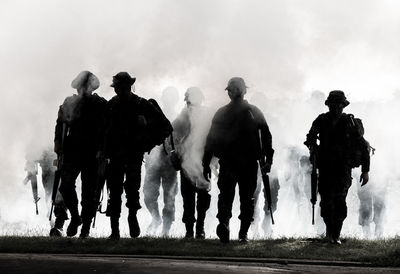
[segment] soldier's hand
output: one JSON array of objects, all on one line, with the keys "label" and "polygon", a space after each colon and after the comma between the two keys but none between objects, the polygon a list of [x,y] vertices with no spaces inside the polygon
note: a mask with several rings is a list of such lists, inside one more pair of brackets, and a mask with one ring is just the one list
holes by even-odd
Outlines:
[{"label": "soldier's hand", "polygon": [[211,178],[211,170],[209,166],[204,166],[203,169],[203,175],[205,179],[205,180],[209,182]]},{"label": "soldier's hand", "polygon": [[271,163],[266,162],[263,166],[259,167],[261,168],[263,172],[268,173],[271,171]]},{"label": "soldier's hand", "polygon": [[364,186],[369,180],[369,176],[368,172],[362,172],[361,176],[360,177],[361,186]]}]

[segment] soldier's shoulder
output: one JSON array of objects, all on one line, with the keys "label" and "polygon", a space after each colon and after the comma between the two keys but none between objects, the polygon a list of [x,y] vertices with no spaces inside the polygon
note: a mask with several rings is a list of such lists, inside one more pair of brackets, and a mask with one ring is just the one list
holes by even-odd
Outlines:
[{"label": "soldier's shoulder", "polygon": [[107,101],[104,97],[100,96],[96,93],[93,93],[92,96],[93,100],[97,102],[105,104]]},{"label": "soldier's shoulder", "polygon": [[71,103],[77,100],[78,99],[78,95],[76,94],[74,94],[65,98],[63,104],[61,105],[66,105]]},{"label": "soldier's shoulder", "polygon": [[260,116],[261,114],[263,117],[263,114],[261,110],[256,106],[252,104],[249,104],[250,111],[251,111],[256,115]]}]

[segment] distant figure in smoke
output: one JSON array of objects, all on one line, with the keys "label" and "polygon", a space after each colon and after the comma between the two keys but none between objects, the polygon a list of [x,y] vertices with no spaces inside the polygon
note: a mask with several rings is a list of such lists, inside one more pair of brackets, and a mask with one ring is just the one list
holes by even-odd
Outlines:
[{"label": "distant figure in smoke", "polygon": [[[27,176],[25,179],[26,184],[29,180],[32,185],[32,190],[35,202],[39,201],[37,183],[38,166],[40,166],[42,175],[42,181],[43,187],[45,191],[45,199],[47,208],[50,206],[54,180],[55,170],[54,161],[56,158],[56,154],[54,153],[52,148],[48,147],[42,150],[41,150],[36,153],[28,153],[27,158],[25,169],[27,172]],[[64,223],[68,218],[67,211],[63,201],[62,197],[59,192],[56,197],[56,201],[54,209],[54,213],[56,217],[54,225],[50,231],[50,236],[62,236],[62,234]]]},{"label": "distant figure in smoke", "polygon": [[[311,158],[316,154],[317,160],[317,166],[319,173],[318,191],[321,197],[321,215],[324,220],[326,227],[326,237],[332,243],[341,244],[340,237],[343,222],[347,215],[346,196],[351,183],[351,169],[361,165],[362,172],[360,178],[360,182],[364,185],[369,181],[369,167],[370,163],[369,150],[369,146],[363,137],[364,131],[361,120],[353,117],[353,115],[343,113],[343,108],[349,104],[343,91],[335,90],[330,92],[325,104],[329,107],[329,112],[319,115],[314,121],[306,139],[305,144],[310,150]],[[319,138],[319,145],[316,143]]]},{"label": "distant figure in smoke", "polygon": [[[132,86],[135,82],[136,78],[132,78],[127,72],[120,72],[113,77],[112,86],[116,94],[107,104],[105,132],[105,144],[104,151],[106,159],[109,159],[107,182],[110,193],[109,205],[107,209],[107,214],[110,218],[112,232],[109,239],[114,240],[120,240],[119,221],[122,201],[121,198],[124,188],[126,195],[127,201],[126,205],[129,210],[128,221],[131,238],[137,238],[140,234],[140,229],[137,217],[137,211],[141,208],[139,191],[141,182],[141,170],[144,153],[150,151],[155,145],[154,141],[148,133],[158,130],[158,125],[154,124],[159,117],[165,117],[160,108],[155,108],[153,104],[149,101],[136,95],[132,91]],[[170,128],[172,132],[171,124],[167,121]]]},{"label": "distant figure in smoke", "polygon": [[[199,127],[199,123],[204,121],[205,114],[207,114],[205,108],[201,106],[204,99],[202,91],[197,87],[191,87],[186,90],[185,97],[186,106],[173,123],[177,154],[182,162],[180,176],[181,174],[181,192],[183,199],[183,206],[184,208],[182,221],[185,225],[186,229],[186,233],[185,238],[194,238],[194,224],[196,221],[196,239],[205,239],[204,224],[206,213],[210,206],[211,197],[209,193],[211,185],[202,178],[201,165],[202,153],[205,143],[205,135],[203,139],[194,131]],[[197,221],[195,217],[195,209],[197,209]],[[196,173],[196,163],[199,171]],[[197,208],[196,205],[196,193],[197,195]]]},{"label": "distant figure in smoke", "polygon": [[[247,234],[254,215],[254,195],[257,185],[258,160],[264,156],[266,161],[266,166],[262,168],[269,172],[272,162],[273,154],[271,134],[262,112],[256,107],[248,103],[244,98],[247,88],[243,79],[239,77],[235,77],[230,79],[226,88],[228,92],[231,102],[218,110],[213,119],[210,131],[208,135],[203,158],[203,173],[205,178],[209,181],[211,175],[210,162],[213,156],[219,157],[220,170],[218,182],[218,186],[220,191],[218,203],[218,212],[217,217],[219,221],[217,228],[217,234],[223,244],[229,242],[229,222],[232,215],[232,204],[234,199],[236,183],[239,185],[240,207],[241,212],[239,216],[241,223],[239,234],[239,240],[243,242],[247,242]],[[261,130],[262,151],[260,148],[259,130]]]},{"label": "distant figure in smoke", "polygon": [[[256,190],[254,194],[254,207],[255,205],[254,214],[254,220],[251,227],[254,227],[254,233],[257,237],[259,235],[258,230],[260,219],[261,215],[259,210],[258,205],[259,198],[263,184],[261,176],[261,172],[259,170],[257,180],[257,186]],[[278,197],[280,186],[278,176],[272,170],[270,177],[271,201],[272,203],[271,208],[273,213],[277,210]],[[264,197],[264,207],[263,205],[264,216],[262,224],[262,228],[264,232],[265,237],[272,237],[272,223],[267,201],[265,189],[263,189]]]},{"label": "distant figure in smoke", "polygon": [[[61,172],[61,181],[59,190],[63,197],[65,204],[71,215],[71,220],[67,229],[67,236],[75,236],[79,226],[83,223],[80,235],[81,239],[89,236],[91,220],[94,216],[96,204],[94,200],[97,175],[97,168],[98,158],[102,140],[102,130],[106,100],[95,93],[91,93],[99,87],[99,80],[95,75],[88,71],[82,71],[72,82],[71,87],[76,89],[78,94],[66,98],[64,102],[60,107],[55,132],[55,152],[59,155],[63,155],[63,166]],[[78,198],[75,188],[76,180],[81,173],[82,189],[81,205],[83,209],[79,215],[78,206]]]},{"label": "distant figure in smoke", "polygon": [[[144,202],[152,217],[152,221],[148,228],[148,233],[154,233],[161,223],[161,219],[159,209],[158,199],[160,192],[160,186],[163,188],[163,195],[164,207],[162,213],[162,220],[163,226],[161,235],[164,237],[168,236],[171,226],[175,219],[175,197],[178,191],[177,180],[177,172],[172,165],[167,154],[165,152],[163,146],[156,146],[146,158],[145,166],[146,168],[146,174],[144,180],[143,190],[144,194]],[[169,119],[175,118],[175,114],[174,111],[179,98],[178,90],[173,87],[168,87],[163,91],[161,101],[162,99],[163,111]],[[172,149],[168,139],[164,146],[168,146],[167,151],[171,151]]]},{"label": "distant figure in smoke", "polygon": [[371,183],[363,187],[358,186],[357,194],[360,201],[359,212],[359,224],[362,228],[364,236],[367,239],[371,237],[371,229],[370,224],[373,222],[375,225],[374,236],[377,238],[381,238],[383,234],[383,225],[386,208],[385,202],[386,196],[386,190],[385,186],[379,186]]}]

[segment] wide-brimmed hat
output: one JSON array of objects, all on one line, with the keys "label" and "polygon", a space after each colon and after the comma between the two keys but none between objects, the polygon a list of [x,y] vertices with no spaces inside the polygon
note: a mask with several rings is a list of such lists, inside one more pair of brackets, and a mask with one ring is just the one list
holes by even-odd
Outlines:
[{"label": "wide-brimmed hat", "polygon": [[114,76],[113,77],[113,83],[112,81],[111,87],[114,87],[118,85],[124,85],[131,86],[135,83],[136,79],[134,76],[133,78],[126,72],[120,72]]},{"label": "wide-brimmed hat", "polygon": [[347,99],[343,91],[339,90],[334,90],[329,93],[328,97],[325,102],[325,105],[329,106],[331,104],[335,104],[342,103],[344,107],[348,106],[350,103]]},{"label": "wide-brimmed hat", "polygon": [[245,92],[248,87],[246,85],[243,78],[239,77],[234,77],[229,80],[226,88],[224,89],[227,90],[231,88],[236,87],[243,92]]},{"label": "wide-brimmed hat", "polygon": [[92,73],[88,71],[81,71],[77,76],[71,83],[71,87],[78,90],[79,89],[83,87],[85,87],[88,92],[91,92],[95,90],[99,87],[100,83],[98,78]]}]

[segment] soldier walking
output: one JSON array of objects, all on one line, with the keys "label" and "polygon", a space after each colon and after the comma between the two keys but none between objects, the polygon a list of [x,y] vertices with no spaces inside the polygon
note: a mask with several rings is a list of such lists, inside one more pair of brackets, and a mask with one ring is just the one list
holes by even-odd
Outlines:
[{"label": "soldier walking", "polygon": [[[71,220],[67,229],[67,236],[75,236],[79,226],[83,223],[80,235],[81,239],[89,236],[91,222],[94,215],[96,204],[94,199],[96,186],[97,172],[97,158],[102,140],[102,130],[106,100],[92,92],[99,87],[99,80],[95,75],[88,71],[82,71],[72,82],[71,87],[77,90],[77,94],[66,98],[64,102],[60,107],[55,132],[55,152],[59,155],[63,154],[63,163],[61,171],[61,181],[59,190],[71,215]],[[79,214],[78,205],[78,198],[75,188],[76,180],[79,174],[81,175],[82,186],[81,195],[81,214]]]},{"label": "soldier walking", "polygon": [[[324,104],[328,106],[329,111],[318,116],[314,121],[306,139],[305,145],[309,148],[311,157],[316,156],[319,175],[318,189],[321,199],[320,205],[321,209],[321,214],[326,226],[326,237],[332,243],[341,245],[340,236],[343,222],[347,215],[346,197],[351,183],[351,169],[361,165],[362,172],[360,178],[361,185],[365,185],[369,179],[369,164],[370,166],[369,146],[363,137],[364,130],[360,119],[356,119],[353,115],[344,113],[343,110],[349,103],[345,96],[344,92],[339,90],[335,90],[330,92],[328,97]],[[316,144],[319,139],[319,145]]]},{"label": "soldier walking", "polygon": [[[175,199],[178,190],[177,181],[177,172],[172,165],[164,148],[168,151],[173,150],[168,139],[164,146],[156,146],[145,159],[146,174],[145,175],[143,188],[144,198],[144,202],[152,217],[152,220],[148,228],[148,233],[154,233],[162,222],[163,226],[161,235],[164,237],[168,236],[171,226],[175,219]],[[163,111],[169,119],[176,117],[175,109],[179,96],[177,89],[173,87],[169,87],[164,90],[162,95]],[[158,200],[160,192],[160,186],[163,191],[163,197],[164,207],[162,211],[162,221],[160,216]]]},{"label": "soldier walking", "polygon": [[[226,88],[228,92],[231,102],[218,110],[213,119],[210,131],[208,135],[203,158],[203,173],[205,178],[209,181],[211,175],[210,162],[213,156],[219,157],[220,171],[218,181],[218,187],[220,191],[218,199],[218,212],[217,217],[219,221],[217,228],[217,234],[223,244],[229,242],[229,222],[232,215],[232,204],[234,199],[236,183],[239,185],[240,207],[240,213],[239,218],[241,222],[239,233],[239,240],[243,242],[247,242],[247,233],[254,216],[254,195],[257,185],[257,177],[258,165],[257,161],[264,157],[266,164],[262,168],[269,172],[272,164],[273,153],[271,133],[263,114],[257,107],[248,103],[244,98],[247,88],[243,79],[239,77],[235,77],[230,79]],[[260,145],[260,140],[262,144],[262,151]]]},{"label": "soldier walking", "polygon": [[140,234],[140,229],[137,217],[137,211],[141,208],[139,200],[140,196],[139,192],[141,181],[141,170],[144,152],[149,152],[156,144],[152,138],[151,132],[158,129],[154,122],[162,115],[162,111],[155,108],[149,101],[134,94],[131,89],[136,79],[131,77],[127,72],[121,72],[113,76],[112,86],[116,94],[107,104],[105,132],[105,145],[104,150],[105,156],[109,161],[107,182],[110,193],[109,205],[107,210],[107,214],[110,218],[112,232],[109,238],[113,240],[119,240],[120,236],[119,227],[119,221],[122,201],[121,198],[124,188],[127,200],[126,206],[129,210],[128,221],[131,238],[137,238]]},{"label": "soldier walking", "polygon": [[[207,123],[206,111],[202,104],[204,97],[202,91],[197,87],[191,87],[186,90],[185,97],[186,106],[182,111],[173,124],[176,141],[176,147],[177,153],[182,162],[181,165],[181,192],[183,200],[183,205],[184,209],[183,214],[182,221],[185,225],[186,231],[185,238],[193,238],[195,235],[197,239],[205,239],[204,224],[206,213],[210,206],[211,197],[209,193],[210,189],[210,183],[204,180],[201,167],[202,155],[204,148],[206,136],[197,130],[207,126],[202,123]],[[196,233],[194,236],[194,223],[196,223]],[[197,211],[197,220],[194,212]],[[196,204],[196,193],[197,195],[197,207]]]}]

